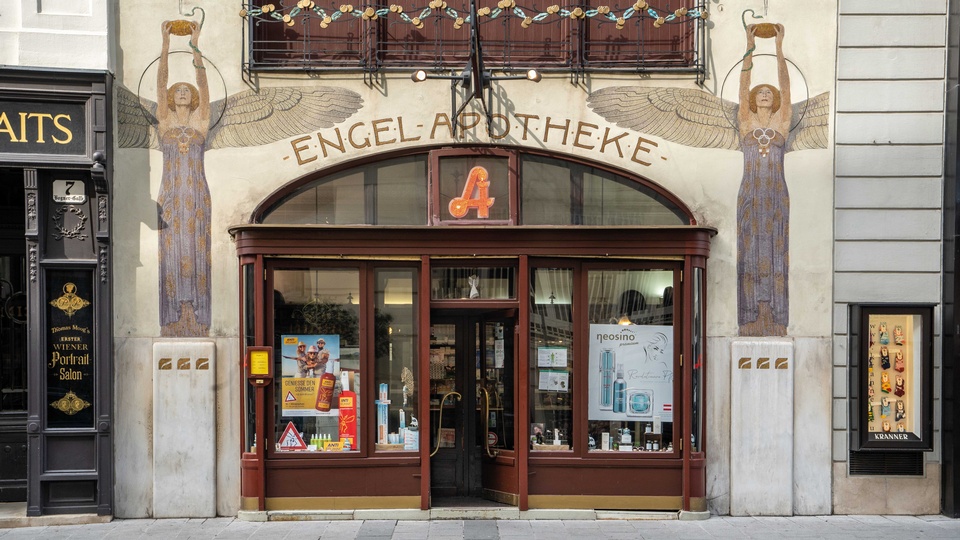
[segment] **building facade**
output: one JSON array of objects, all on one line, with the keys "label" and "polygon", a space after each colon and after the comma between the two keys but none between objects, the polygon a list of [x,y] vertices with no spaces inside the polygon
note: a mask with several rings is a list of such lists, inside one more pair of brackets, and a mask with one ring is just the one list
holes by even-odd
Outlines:
[{"label": "building facade", "polygon": [[[83,3],[82,9],[47,0],[18,4],[20,24],[0,36],[21,46],[0,79],[6,122],[0,120],[0,171],[20,188],[7,199],[24,217],[9,224],[11,294],[23,292],[24,322],[9,299],[4,330],[4,437],[25,443],[24,477],[6,493],[29,500],[28,512],[91,511],[123,517],[249,516],[272,511],[428,510],[472,497],[526,510],[563,509],[669,510],[688,514],[779,515],[956,513],[952,256],[952,195],[955,125],[954,3],[943,0],[915,2],[909,11],[858,0],[804,3],[730,2],[531,6],[514,2],[347,5],[309,1]],[[85,104],[85,147],[65,152],[15,149],[32,117],[10,107],[28,102]],[[103,25],[89,59],[32,52],[33,24],[55,14],[71,24]],[[89,372],[74,381],[61,349],[75,338],[95,351]],[[91,406],[72,416],[52,406],[70,392]],[[60,317],[89,328],[91,337],[66,335]],[[81,182],[85,197],[72,198],[64,182]]]},{"label": "building facade", "polygon": [[[112,82],[107,2],[88,2],[83,7],[64,2],[16,3],[4,7],[0,61],[0,166],[4,187],[2,287],[3,311],[0,323],[2,344],[0,434],[3,446],[0,500],[26,502],[26,515],[89,513],[113,515],[113,422],[111,226]],[[54,33],[66,53],[50,54],[48,38]]]}]

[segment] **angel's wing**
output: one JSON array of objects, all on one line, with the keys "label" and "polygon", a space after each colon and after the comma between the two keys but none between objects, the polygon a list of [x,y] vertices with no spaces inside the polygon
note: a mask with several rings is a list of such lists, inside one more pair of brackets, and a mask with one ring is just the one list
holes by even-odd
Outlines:
[{"label": "angel's wing", "polygon": [[828,138],[829,106],[829,92],[825,92],[805,101],[794,103],[792,107],[793,118],[792,123],[793,128],[788,139],[787,151],[811,149],[827,149]]},{"label": "angel's wing", "polygon": [[653,87],[619,86],[605,88],[590,94],[587,101],[589,106],[599,115],[621,127],[657,136],[675,143],[694,147],[738,150],[740,146],[739,134],[736,127],[738,104],[731,102],[697,89]]},{"label": "angel's wing", "polygon": [[117,87],[117,118],[118,122],[117,137],[117,143],[120,148],[148,148],[159,149],[159,143],[157,135],[156,103],[139,97],[118,83]]},{"label": "angel's wing", "polygon": [[[207,138],[207,149],[264,145],[289,137],[311,132],[321,128],[328,128],[348,118],[361,108],[363,101],[358,93],[343,88],[331,87],[275,87],[241,92],[228,97],[225,102],[211,103],[211,120],[213,124]],[[225,108],[221,119],[219,111]]]}]

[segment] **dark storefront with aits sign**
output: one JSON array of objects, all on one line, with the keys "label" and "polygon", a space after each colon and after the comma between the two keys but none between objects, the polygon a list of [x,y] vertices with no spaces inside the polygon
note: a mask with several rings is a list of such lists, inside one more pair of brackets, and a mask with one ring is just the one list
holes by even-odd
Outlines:
[{"label": "dark storefront with aits sign", "polygon": [[91,71],[46,71],[0,68],[0,298],[0,462],[0,502],[27,502],[26,515],[90,513],[113,514],[111,318],[109,161],[112,75]]}]

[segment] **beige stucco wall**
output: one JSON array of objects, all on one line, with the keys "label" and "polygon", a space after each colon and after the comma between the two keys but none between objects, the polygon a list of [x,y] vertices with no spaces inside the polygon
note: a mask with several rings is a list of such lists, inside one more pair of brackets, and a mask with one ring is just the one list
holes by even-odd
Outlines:
[{"label": "beige stucco wall", "polygon": [[[542,82],[508,81],[497,83],[492,112],[505,115],[510,123],[509,135],[496,143],[536,148],[597,161],[646,178],[670,191],[691,208],[700,224],[717,228],[708,265],[708,334],[723,350],[737,333],[736,292],[736,205],[744,158],[739,151],[691,148],[613,125],[586,107],[588,93],[607,86],[634,85],[697,88],[694,75],[592,75],[576,86],[565,73],[545,76]],[[222,359],[235,358],[239,351],[237,263],[234,246],[226,230],[231,225],[246,222],[258,203],[290,181],[350,160],[374,161],[378,152],[442,144],[495,142],[481,129],[468,130],[462,139],[453,139],[441,120],[450,113],[449,81],[412,82],[406,73],[386,74],[367,86],[359,73],[316,76],[259,74],[252,83],[264,86],[336,86],[353,90],[363,96],[364,108],[337,127],[342,135],[357,122],[354,141],[370,136],[372,147],[333,150],[324,158],[316,133],[303,143],[293,136],[262,147],[207,150],[204,162],[212,199],[213,299],[211,334],[222,353],[218,392],[239,388],[239,370],[228,369]],[[154,149],[116,149],[114,162],[115,320],[118,426],[117,494],[118,517],[151,515],[143,467],[152,458],[146,445],[151,420],[149,408],[128,409],[132,388],[149,388],[148,345],[159,338],[156,202],[161,179],[162,155]],[[833,149],[791,152],[784,163],[790,193],[790,338],[818,343],[831,337]],[[816,0],[802,4],[771,3],[766,20],[785,24],[784,52],[799,70],[792,71],[794,100],[834,91],[836,2]],[[117,84],[154,101],[161,21],[179,18],[176,3],[160,0],[120,3],[117,10]],[[251,88],[241,75],[241,22],[235,3],[204,3],[206,15],[199,46],[207,61],[213,100]],[[737,68],[724,85],[724,78],[742,57],[745,45],[741,11],[756,8],[756,2],[732,1],[710,5],[706,48],[708,76],[701,91],[736,100]],[[721,443],[729,429],[729,378],[709,377],[708,395],[718,417],[711,418],[708,444],[717,443],[708,468],[715,511],[724,512],[723,494],[729,489],[728,458]],[[825,464],[811,465],[829,478],[830,395],[796,404],[826,431]],[[824,385],[831,381],[831,356],[826,347],[810,345],[797,348],[816,374],[821,363]],[[229,515],[237,510],[239,487],[234,479],[218,482],[218,512]],[[239,425],[240,402],[219,398],[218,424],[231,427]],[[219,440],[219,469],[237,467],[236,436]],[[618,143],[601,147],[605,132],[610,138],[625,133]],[[318,130],[326,140],[337,140],[336,128]],[[185,38],[174,38],[171,49],[186,50]],[[773,52],[771,40],[761,40],[759,53]],[[754,84],[767,76],[759,62]],[[535,116],[525,125],[517,114]],[[546,129],[547,122],[571,127]],[[185,12],[198,2],[184,1]],[[179,76],[193,80],[188,68]]]}]

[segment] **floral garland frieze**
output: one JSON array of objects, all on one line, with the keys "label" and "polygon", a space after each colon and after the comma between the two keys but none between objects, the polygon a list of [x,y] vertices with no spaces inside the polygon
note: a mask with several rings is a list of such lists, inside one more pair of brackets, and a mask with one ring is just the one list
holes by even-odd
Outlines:
[{"label": "floral garland frieze", "polygon": [[[398,4],[392,4],[388,7],[357,7],[350,4],[345,4],[327,9],[320,7],[312,0],[298,0],[295,6],[285,7],[281,2],[264,4],[241,9],[239,16],[261,22],[280,22],[293,27],[298,21],[313,15],[321,17],[320,28],[326,28],[333,23],[359,19],[366,21],[394,16],[418,28],[423,28],[425,19],[433,15],[451,20],[455,29],[471,23],[470,13],[461,13],[450,7],[445,0],[431,0],[425,8],[410,8],[411,16],[404,7]],[[596,19],[615,24],[618,30],[623,29],[629,19],[645,17],[653,19],[653,26],[657,28],[669,23],[708,18],[708,12],[700,6],[689,8],[682,7],[670,13],[656,8],[644,0],[638,0],[631,6],[618,13],[614,8],[603,4],[593,9],[576,6],[563,7],[555,4],[547,7],[545,11],[539,11],[535,8],[524,9],[513,0],[500,0],[495,8],[483,7],[477,9],[478,18],[516,17],[521,20],[520,27],[527,28],[534,24],[552,23],[564,18],[577,19]]]}]

